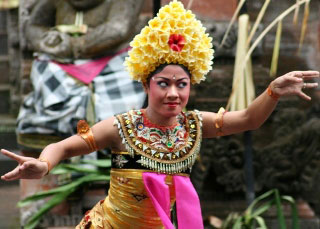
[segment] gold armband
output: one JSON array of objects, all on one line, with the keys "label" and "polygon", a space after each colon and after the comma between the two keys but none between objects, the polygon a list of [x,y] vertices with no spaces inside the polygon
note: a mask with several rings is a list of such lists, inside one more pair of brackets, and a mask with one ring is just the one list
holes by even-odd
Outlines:
[{"label": "gold armband", "polygon": [[273,99],[277,101],[280,97],[280,96],[273,92],[271,88],[271,83],[268,87],[267,92],[269,96]]},{"label": "gold armband", "polygon": [[86,142],[91,152],[96,151],[98,150],[95,139],[94,138],[92,131],[90,127],[85,120],[80,120],[77,125],[77,132],[80,137]]},{"label": "gold armband", "polygon": [[48,171],[47,171],[46,175],[48,175],[51,169],[51,164],[46,158],[40,157],[37,159],[41,162],[46,162],[48,167]]},{"label": "gold armband", "polygon": [[226,112],[224,108],[222,107],[221,107],[218,112],[217,114],[217,118],[215,122],[215,126],[218,131],[217,134],[217,136],[221,136],[223,135],[222,128],[224,123],[223,121],[223,117]]}]

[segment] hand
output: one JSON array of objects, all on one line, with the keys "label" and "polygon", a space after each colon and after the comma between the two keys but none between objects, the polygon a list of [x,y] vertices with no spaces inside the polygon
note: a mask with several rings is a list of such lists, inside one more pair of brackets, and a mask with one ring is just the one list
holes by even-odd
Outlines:
[{"label": "hand", "polygon": [[297,95],[306,100],[311,100],[311,97],[307,95],[303,92],[303,89],[307,89],[314,88],[318,87],[318,83],[308,83],[304,81],[309,80],[316,78],[319,78],[319,72],[317,71],[293,71],[279,77],[273,81],[271,83],[271,90],[277,95],[282,96],[293,95]]},{"label": "hand", "polygon": [[2,176],[1,177],[2,180],[8,181],[20,179],[38,179],[44,176],[48,171],[48,165],[46,162],[42,162],[37,159],[30,157],[28,157],[20,156],[16,154],[6,150],[2,149],[1,152],[6,156],[18,162],[19,164],[16,168]]},{"label": "hand", "polygon": [[70,36],[68,34],[59,32],[60,31],[49,31],[45,33],[40,41],[39,45],[40,51],[55,56],[63,58],[64,57],[71,57],[72,55],[72,44]]}]

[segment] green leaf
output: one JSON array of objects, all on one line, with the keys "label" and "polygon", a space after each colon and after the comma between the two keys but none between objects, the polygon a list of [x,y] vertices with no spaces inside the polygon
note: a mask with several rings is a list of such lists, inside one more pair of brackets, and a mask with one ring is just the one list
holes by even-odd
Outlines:
[{"label": "green leaf", "polygon": [[[69,164],[61,164],[57,166],[57,170],[62,172],[63,171],[67,172],[65,173],[72,172],[89,173],[99,173],[99,170],[95,169],[86,168],[81,165]],[[56,174],[56,172],[54,168],[52,171],[53,174]],[[61,174],[60,172],[59,174]]]},{"label": "green leaf", "polygon": [[263,194],[258,197],[252,202],[248,208],[248,210],[246,210],[252,212],[254,207],[255,207],[256,204],[260,202],[260,201],[269,197],[273,195],[274,195],[275,191],[274,189],[272,190],[271,190]]},{"label": "green leaf", "polygon": [[111,168],[111,159],[106,159],[92,160],[85,159],[81,160],[82,163],[94,165],[98,167],[107,168]]},{"label": "green leaf", "polygon": [[26,229],[31,229],[35,228],[40,221],[41,217],[52,208],[63,201],[64,200],[73,192],[75,191],[75,188],[72,188],[65,192],[62,192],[52,198],[45,204],[28,220],[26,225],[23,227]]},{"label": "green leaf", "polygon": [[68,191],[68,190],[78,186],[84,182],[95,181],[97,181],[110,180],[110,176],[106,175],[103,175],[91,174],[86,176],[85,176],[78,179],[68,184],[55,188],[51,189],[47,191],[39,192],[22,200],[19,201],[17,205],[20,208],[25,206],[37,200],[42,199],[49,196],[59,193]]},{"label": "green leaf", "polygon": [[[110,176],[105,175],[89,174],[89,175],[82,177],[75,181],[69,184],[56,188],[48,191],[42,192],[42,195],[45,195],[49,193],[52,194],[52,190],[56,193],[51,199],[47,201],[48,202],[41,207],[36,213],[30,218],[25,226],[26,229],[33,229],[39,223],[42,216],[52,208],[63,201],[81,185],[86,182],[100,181],[109,180]],[[31,199],[36,197],[33,197],[39,195],[40,194],[36,194],[27,198]],[[58,193],[57,190],[61,190]]]},{"label": "green leaf", "polygon": [[273,206],[275,202],[274,200],[269,200],[271,201],[268,201],[264,204],[255,210],[254,211],[252,215],[254,217],[256,217],[262,214],[268,210]]},{"label": "green leaf", "polygon": [[278,220],[279,224],[279,227],[282,229],[286,229],[286,226],[284,217],[282,208],[281,201],[279,193],[279,192],[276,188],[275,193],[275,199],[277,211]]},{"label": "green leaf", "polygon": [[295,200],[292,197],[288,196],[281,196],[281,199],[286,201],[290,203],[291,204],[292,218],[292,228],[294,229],[298,229],[300,228],[299,221],[298,213]]},{"label": "green leaf", "polygon": [[62,167],[59,165],[55,167],[50,171],[50,174],[58,175],[65,174],[72,172],[73,171],[67,168]]},{"label": "green leaf", "polygon": [[257,216],[253,218],[257,221],[257,222],[260,227],[259,228],[263,229],[267,229],[267,227],[263,218],[259,216]]},{"label": "green leaf", "polygon": [[242,225],[242,222],[243,218],[241,217],[239,217],[234,224],[232,228],[233,229],[241,229]]}]

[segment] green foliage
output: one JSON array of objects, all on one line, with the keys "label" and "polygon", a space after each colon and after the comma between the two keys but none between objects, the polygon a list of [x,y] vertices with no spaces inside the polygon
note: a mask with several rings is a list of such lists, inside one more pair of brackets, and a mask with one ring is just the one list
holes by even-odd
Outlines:
[{"label": "green foliage", "polygon": [[274,206],[276,207],[278,221],[280,229],[286,229],[286,225],[282,207],[282,203],[288,203],[291,205],[292,215],[292,229],[299,229],[299,226],[297,210],[295,202],[293,198],[289,196],[281,196],[276,188],[263,194],[255,199],[241,216],[237,213],[231,213],[222,224],[221,229],[267,229],[264,218],[262,216],[263,212],[264,213]]},{"label": "green foliage", "polygon": [[[27,229],[32,229],[36,227],[39,223],[44,214],[57,205],[63,201],[69,196],[85,184],[89,184],[93,182],[102,181],[110,181],[110,177],[111,159],[106,159],[104,160],[82,160],[81,163],[84,164],[84,163],[93,165],[98,167],[95,169],[89,169],[84,167],[80,164],[60,164],[54,168],[51,172],[51,174],[61,175],[64,174],[77,173],[83,175],[78,178],[68,183],[52,189],[45,191],[39,192],[22,200],[18,202],[18,207],[23,207],[32,203],[35,201],[46,198],[52,196],[33,216],[29,218],[24,228]],[[99,168],[103,168],[102,172]]]}]

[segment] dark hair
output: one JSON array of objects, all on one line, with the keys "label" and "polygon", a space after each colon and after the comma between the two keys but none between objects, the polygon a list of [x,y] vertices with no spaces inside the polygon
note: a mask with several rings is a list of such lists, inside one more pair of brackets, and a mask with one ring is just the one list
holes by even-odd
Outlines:
[{"label": "dark hair", "polygon": [[166,66],[171,65],[175,65],[179,66],[186,72],[189,77],[190,78],[191,78],[191,74],[187,67],[185,65],[179,64],[160,64],[154,71],[150,73],[147,79],[147,84],[149,87],[150,83],[150,79],[156,74],[162,71]]}]

